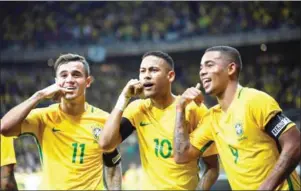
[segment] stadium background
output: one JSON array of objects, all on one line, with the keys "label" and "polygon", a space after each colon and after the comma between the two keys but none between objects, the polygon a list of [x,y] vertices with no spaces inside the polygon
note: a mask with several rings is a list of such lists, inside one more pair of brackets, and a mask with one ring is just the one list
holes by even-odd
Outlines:
[{"label": "stadium background", "polygon": [[[35,92],[49,85],[54,82],[52,66],[55,60],[60,54],[69,52],[82,54],[87,57],[91,65],[91,70],[95,80],[87,95],[87,101],[96,106],[110,112],[122,88],[130,78],[137,77],[142,54],[149,50],[160,50],[168,52],[174,59],[176,66],[176,79],[173,89],[174,93],[180,94],[187,88],[199,82],[199,62],[204,51],[207,47],[221,44],[234,46],[241,52],[243,63],[243,71],[241,77],[241,85],[257,88],[266,92],[273,96],[291,119],[295,121],[300,129],[300,75],[300,2],[121,2],[50,2],[0,2],[1,12],[1,80],[0,84],[1,112],[1,117],[11,108],[26,99]],[[15,141],[15,146],[18,164],[15,169],[19,188],[28,189],[34,189],[39,179],[40,169],[40,160],[34,140],[30,137],[21,137]],[[134,189],[138,187],[140,168],[139,150],[137,144],[136,135],[132,135],[121,146],[124,179],[123,184],[124,189]],[[222,170],[220,177],[213,189],[229,189],[226,176]],[[211,106],[216,103],[214,99],[206,96],[206,106]],[[43,107],[49,105],[51,101],[42,103],[37,107]]]}]

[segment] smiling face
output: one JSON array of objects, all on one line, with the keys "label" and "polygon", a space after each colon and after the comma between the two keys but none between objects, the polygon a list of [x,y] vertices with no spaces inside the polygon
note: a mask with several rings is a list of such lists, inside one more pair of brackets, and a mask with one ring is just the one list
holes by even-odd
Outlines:
[{"label": "smiling face", "polygon": [[231,79],[231,76],[235,75],[234,72],[235,74],[236,67],[234,63],[229,61],[221,52],[217,51],[209,51],[204,54],[201,61],[200,68],[200,79],[204,89],[206,93],[211,95],[216,96],[223,92]]},{"label": "smiling face", "polygon": [[79,61],[70,61],[70,62],[59,65],[56,72],[56,83],[60,86],[68,89],[73,91],[71,93],[67,93],[64,95],[64,99],[69,100],[75,100],[75,99],[80,97],[85,96],[86,88],[90,87],[92,80],[91,76],[86,77],[88,76],[85,75],[85,71],[83,63]]},{"label": "smiling face", "polygon": [[155,56],[149,55],[151,56],[146,56],[142,61],[140,66],[140,70],[139,77],[140,81],[143,85],[143,89],[144,95],[147,98],[154,98],[157,96],[164,95],[168,92],[169,92],[171,88],[171,84],[174,80],[175,76],[174,72],[164,59]]}]

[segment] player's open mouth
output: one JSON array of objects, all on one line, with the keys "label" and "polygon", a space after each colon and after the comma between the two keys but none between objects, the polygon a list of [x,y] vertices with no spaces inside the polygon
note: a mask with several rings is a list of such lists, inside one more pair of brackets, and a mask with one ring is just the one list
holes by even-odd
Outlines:
[{"label": "player's open mouth", "polygon": [[202,78],[203,87],[205,88],[209,86],[212,80],[209,78],[204,78],[203,80]]},{"label": "player's open mouth", "polygon": [[67,90],[75,90],[77,88],[75,87],[66,87]]},{"label": "player's open mouth", "polygon": [[152,83],[144,83],[143,85],[144,89],[151,89],[154,84]]}]

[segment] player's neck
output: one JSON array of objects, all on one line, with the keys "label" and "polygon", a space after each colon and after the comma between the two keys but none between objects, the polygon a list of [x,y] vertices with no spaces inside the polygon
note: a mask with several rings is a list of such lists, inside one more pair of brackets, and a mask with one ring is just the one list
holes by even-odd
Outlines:
[{"label": "player's neck", "polygon": [[236,93],[236,91],[239,86],[238,82],[234,81],[232,82],[230,82],[226,88],[225,91],[220,94],[216,96],[219,104],[224,112],[228,112],[227,111],[235,97]]},{"label": "player's neck", "polygon": [[85,99],[78,100],[74,101],[68,101],[63,99],[60,104],[60,107],[63,112],[69,115],[71,115],[76,116],[81,114],[85,112],[86,108],[85,107]]},{"label": "player's neck", "polygon": [[175,100],[175,97],[171,92],[167,94],[162,96],[163,95],[156,97],[158,98],[152,98],[151,101],[153,106],[160,109],[164,109],[171,105]]}]

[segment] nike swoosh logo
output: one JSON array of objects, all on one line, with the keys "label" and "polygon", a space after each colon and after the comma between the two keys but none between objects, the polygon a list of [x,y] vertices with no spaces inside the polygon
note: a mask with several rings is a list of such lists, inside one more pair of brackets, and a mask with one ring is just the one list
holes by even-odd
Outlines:
[{"label": "nike swoosh logo", "polygon": [[140,126],[147,126],[148,125],[152,123],[140,122]]},{"label": "nike swoosh logo", "polygon": [[60,129],[52,128],[52,132],[56,132],[61,131]]}]

